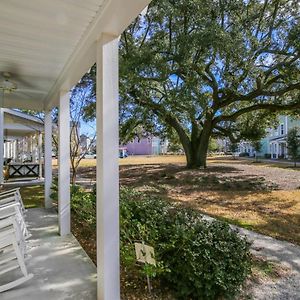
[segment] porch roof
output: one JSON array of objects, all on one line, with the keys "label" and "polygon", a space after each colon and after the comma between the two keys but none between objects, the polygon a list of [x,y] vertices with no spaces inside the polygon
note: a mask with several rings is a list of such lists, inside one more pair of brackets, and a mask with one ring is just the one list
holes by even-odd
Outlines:
[{"label": "porch roof", "polygon": [[26,0],[12,0],[1,3],[0,18],[0,73],[7,72],[11,75],[10,80],[17,85],[17,89],[9,94],[5,94],[1,102],[1,107],[41,110],[50,109],[58,104],[60,90],[69,90],[96,61],[96,42],[103,33],[118,36],[151,0],[88,0],[84,1],[76,0]]},{"label": "porch roof", "polygon": [[44,129],[44,123],[39,119],[33,116],[17,111],[10,109],[3,109],[4,115],[4,135],[6,139],[14,138],[17,137],[21,137],[33,134],[37,132],[42,132]]}]

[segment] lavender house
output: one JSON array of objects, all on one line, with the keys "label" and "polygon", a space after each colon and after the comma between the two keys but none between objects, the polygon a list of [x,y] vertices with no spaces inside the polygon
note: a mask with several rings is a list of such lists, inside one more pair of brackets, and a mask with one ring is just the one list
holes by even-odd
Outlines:
[{"label": "lavender house", "polygon": [[164,141],[157,137],[150,137],[146,138],[136,138],[131,142],[123,146],[127,148],[128,155],[154,155],[165,154],[167,151],[167,145],[168,145],[167,141]]}]

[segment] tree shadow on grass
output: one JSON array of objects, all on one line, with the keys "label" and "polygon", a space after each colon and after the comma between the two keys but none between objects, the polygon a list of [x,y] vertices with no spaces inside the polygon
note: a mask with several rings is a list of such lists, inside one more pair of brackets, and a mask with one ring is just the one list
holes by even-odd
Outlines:
[{"label": "tree shadow on grass", "polygon": [[189,193],[197,191],[218,191],[222,190],[251,191],[259,191],[276,189],[277,187],[274,183],[268,182],[264,177],[253,175],[243,175],[241,170],[231,166],[211,166],[206,169],[202,169],[190,170],[178,165],[136,165],[134,166],[122,166],[120,169],[120,178],[121,184],[136,187],[141,187],[148,186],[160,190],[161,192],[166,189],[178,189],[182,193]]}]

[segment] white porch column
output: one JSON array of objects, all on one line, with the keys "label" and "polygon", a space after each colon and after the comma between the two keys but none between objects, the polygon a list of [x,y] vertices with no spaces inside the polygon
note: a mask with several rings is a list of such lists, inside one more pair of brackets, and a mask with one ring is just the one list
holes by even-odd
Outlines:
[{"label": "white porch column", "polygon": [[15,142],[13,139],[11,142],[11,156],[12,160],[14,160],[15,148]]},{"label": "white porch column", "polygon": [[14,157],[15,155],[15,161],[18,161],[19,149],[19,140],[15,140],[15,152]]},{"label": "white porch column", "polygon": [[28,146],[29,144],[29,150],[28,150],[30,157],[31,155],[32,161],[33,162],[34,162],[34,158],[33,147],[33,137],[31,134],[29,137],[29,142]]},{"label": "white porch column", "polygon": [[13,141],[10,141],[10,158],[13,158]]},{"label": "white porch column", "polygon": [[11,142],[9,141],[7,142],[8,150],[8,156],[6,157],[11,158]]},{"label": "white porch column", "polygon": [[59,230],[61,237],[70,233],[70,106],[70,96],[69,92],[65,91],[61,91],[60,95],[59,108],[59,144],[58,167],[58,208]]},{"label": "white porch column", "polygon": [[39,171],[39,178],[41,179],[43,175],[43,171],[42,156],[43,151],[42,146],[43,139],[42,136],[42,132],[39,132],[38,135],[38,155]]},{"label": "white porch column", "polygon": [[98,295],[97,300],[120,300],[120,274],[119,251],[119,176],[118,153],[119,142],[118,131],[119,122],[118,109],[118,37],[103,34],[101,38],[97,43],[97,103],[96,107],[97,125],[97,263],[98,283],[97,287]]},{"label": "white porch column", "polygon": [[44,146],[45,144],[44,151],[44,176],[45,180],[44,183],[45,203],[45,207],[48,208],[52,207],[52,200],[50,197],[51,193],[52,177],[52,124],[51,111],[47,111],[45,114],[45,127]]},{"label": "white porch column", "polygon": [[17,142],[18,144],[17,140],[14,140],[13,143],[13,158],[15,162],[17,159]]},{"label": "white porch column", "polygon": [[7,142],[4,142],[4,132],[3,134],[3,143],[4,151],[3,149],[4,153],[3,151],[3,157],[6,158],[7,158]]},{"label": "white porch column", "polygon": [[3,173],[4,154],[4,113],[2,108],[0,108],[0,184],[2,184],[4,180]]}]

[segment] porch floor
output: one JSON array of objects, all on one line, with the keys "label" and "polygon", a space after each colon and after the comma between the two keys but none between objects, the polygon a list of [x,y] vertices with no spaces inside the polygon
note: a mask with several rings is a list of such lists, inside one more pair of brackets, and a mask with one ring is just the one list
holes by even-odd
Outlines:
[{"label": "porch floor", "polygon": [[[27,264],[28,272],[34,274],[34,278],[13,289],[0,294],[0,300],[14,300],[18,299],[27,300],[60,300],[64,299],[81,300],[83,299],[88,300],[96,299],[96,267],[84,251],[72,234],[62,238],[58,234],[58,222],[56,210],[52,209],[35,208],[27,210],[26,218],[32,237],[29,239]],[[5,278],[0,278],[0,285],[6,283],[9,277],[16,279],[15,275],[20,273],[16,272],[8,275],[5,274]]]},{"label": "porch floor", "polygon": [[11,178],[2,183],[2,186],[6,188],[12,188],[26,186],[39,185],[43,185],[44,183],[44,178],[25,177],[22,178]]}]

